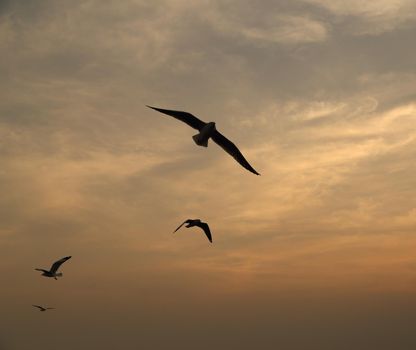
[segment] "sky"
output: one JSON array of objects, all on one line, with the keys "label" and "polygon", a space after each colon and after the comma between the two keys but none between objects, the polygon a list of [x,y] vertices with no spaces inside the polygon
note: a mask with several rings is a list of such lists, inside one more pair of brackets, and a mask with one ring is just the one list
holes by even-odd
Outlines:
[{"label": "sky", "polygon": [[[123,0],[54,1],[0,0],[0,285],[0,350],[138,349],[385,350],[413,350],[416,346],[416,235],[416,0],[262,0]],[[196,146],[191,137],[197,132],[172,118],[149,109],[145,105],[191,112],[207,122],[215,120],[218,130],[235,142],[261,177],[249,173],[212,141],[208,148]],[[187,218],[200,218],[211,225],[213,245],[195,228],[172,231]],[[72,254],[72,258],[62,266],[63,277],[57,281],[39,276],[35,268],[48,268],[56,259]],[[46,305],[57,309],[40,313],[31,304]]]}]

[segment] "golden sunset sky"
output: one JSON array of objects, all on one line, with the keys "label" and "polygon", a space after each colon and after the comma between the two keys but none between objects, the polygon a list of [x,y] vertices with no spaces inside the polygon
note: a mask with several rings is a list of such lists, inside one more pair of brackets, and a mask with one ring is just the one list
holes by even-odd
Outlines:
[{"label": "golden sunset sky", "polygon": [[[139,349],[224,350],[415,350],[416,342],[416,0],[195,0],[52,1],[0,0],[0,291],[0,350]],[[211,140],[209,148],[197,147],[191,138],[197,131],[170,117],[148,109],[145,105],[191,112],[206,122],[215,121],[219,131],[234,141],[260,176],[250,174]],[[187,218],[201,218],[209,223],[213,234],[213,244],[196,228],[171,232]],[[73,255],[62,267],[63,277],[57,281],[42,277],[34,268],[48,268],[57,258]],[[57,308],[41,314],[31,304]]]}]

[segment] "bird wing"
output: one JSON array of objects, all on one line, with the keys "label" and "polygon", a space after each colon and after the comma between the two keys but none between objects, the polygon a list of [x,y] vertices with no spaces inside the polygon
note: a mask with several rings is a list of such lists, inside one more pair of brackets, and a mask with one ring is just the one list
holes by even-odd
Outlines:
[{"label": "bird wing", "polygon": [[54,263],[53,264],[50,270],[51,273],[56,273],[59,268],[63,263],[71,258],[71,256],[66,256],[68,257],[65,257],[59,260]]},{"label": "bird wing", "polygon": [[210,229],[207,223],[201,222],[202,223],[198,223],[195,225],[201,228],[202,228],[210,242],[212,243],[212,236],[210,230]]},{"label": "bird wing", "polygon": [[31,305],[33,306],[40,309],[40,310],[45,309],[41,306],[37,305]]},{"label": "bird wing", "polygon": [[191,127],[200,131],[206,124],[206,123],[202,121],[198,118],[191,114],[187,112],[182,111],[178,111],[163,109],[158,108],[150,106],[146,106],[157,111],[171,116],[185,123]]},{"label": "bird wing", "polygon": [[190,221],[189,219],[187,220],[186,220],[178,227],[177,227],[173,233],[174,233],[179,230],[182,226]]},{"label": "bird wing", "polygon": [[221,147],[229,154],[241,165],[246,169],[253,173],[257,175],[260,175],[248,162],[244,157],[235,144],[229,140],[224,136],[216,130],[215,131],[211,136],[211,139]]},{"label": "bird wing", "polygon": [[49,272],[47,270],[38,268],[35,268],[36,271],[47,272]]}]

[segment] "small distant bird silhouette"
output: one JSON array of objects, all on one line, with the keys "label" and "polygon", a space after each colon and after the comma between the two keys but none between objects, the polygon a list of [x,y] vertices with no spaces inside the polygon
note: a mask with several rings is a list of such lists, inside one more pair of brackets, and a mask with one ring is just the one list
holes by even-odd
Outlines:
[{"label": "small distant bird silhouette", "polygon": [[210,229],[207,223],[203,222],[199,219],[189,219],[185,221],[172,233],[174,233],[180,229],[184,224],[188,224],[185,227],[189,228],[192,227],[196,226],[201,228],[203,230],[207,237],[210,242],[212,243],[212,236],[210,230]]},{"label": "small distant bird silhouette", "polygon": [[47,310],[55,309],[56,308],[46,307],[45,307],[37,305],[31,305],[37,308],[42,312],[46,311]]},{"label": "small distant bird silhouette", "polygon": [[61,265],[65,262],[71,258],[71,256],[67,256],[55,262],[51,267],[49,271],[44,269],[35,268],[35,270],[43,272],[42,275],[42,276],[49,277],[53,277],[56,281],[58,276],[59,277],[60,277],[64,274],[60,273],[57,273],[58,270]]},{"label": "small distant bird silhouette", "polygon": [[193,138],[194,142],[199,146],[208,147],[208,140],[210,138],[221,147],[237,161],[242,166],[249,171],[257,175],[260,175],[247,161],[234,143],[229,140],[219,132],[216,130],[215,123],[213,122],[206,123],[193,115],[187,112],[162,109],[150,106],[146,106],[157,111],[171,116],[185,123],[195,129],[199,131],[199,134],[194,135]]}]

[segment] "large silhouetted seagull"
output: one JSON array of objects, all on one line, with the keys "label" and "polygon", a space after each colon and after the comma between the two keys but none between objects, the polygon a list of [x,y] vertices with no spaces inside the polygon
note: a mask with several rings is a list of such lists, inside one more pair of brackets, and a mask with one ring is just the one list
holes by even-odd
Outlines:
[{"label": "large silhouetted seagull", "polygon": [[54,308],[49,307],[45,307],[37,305],[33,305],[31,306],[38,308],[41,312],[45,312],[43,311],[54,309]]},{"label": "large silhouetted seagull", "polygon": [[57,273],[58,270],[61,265],[65,262],[71,258],[71,256],[67,256],[55,262],[54,262],[49,271],[48,270],[36,268],[35,270],[43,272],[42,275],[42,276],[49,277],[53,277],[56,281],[58,276],[59,277],[60,277],[64,274],[60,273]]},{"label": "large silhouetted seagull", "polygon": [[234,143],[229,140],[219,132],[216,130],[215,123],[213,122],[206,123],[193,115],[187,112],[162,109],[146,105],[151,108],[157,111],[171,116],[187,124],[193,128],[199,131],[199,134],[193,136],[193,139],[197,145],[207,147],[209,138],[210,138],[228,153],[241,165],[246,169],[255,174],[260,175],[247,161]]},{"label": "large silhouetted seagull", "polygon": [[199,219],[189,219],[185,221],[173,232],[174,234],[177,230],[178,231],[185,223],[187,228],[196,226],[201,228],[204,232],[211,243],[212,243],[212,236],[210,230],[210,229],[207,223],[203,222]]}]

